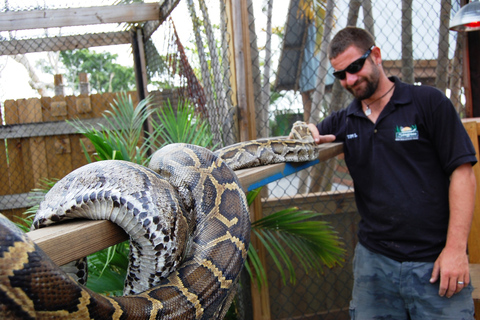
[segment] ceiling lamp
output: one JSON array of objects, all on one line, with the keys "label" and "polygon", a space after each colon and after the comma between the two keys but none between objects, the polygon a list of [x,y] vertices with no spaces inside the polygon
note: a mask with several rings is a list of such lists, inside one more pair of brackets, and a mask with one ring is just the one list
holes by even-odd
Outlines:
[{"label": "ceiling lamp", "polygon": [[449,29],[455,31],[471,31],[480,30],[480,1],[472,1],[464,6],[457,12],[452,20],[451,20]]}]

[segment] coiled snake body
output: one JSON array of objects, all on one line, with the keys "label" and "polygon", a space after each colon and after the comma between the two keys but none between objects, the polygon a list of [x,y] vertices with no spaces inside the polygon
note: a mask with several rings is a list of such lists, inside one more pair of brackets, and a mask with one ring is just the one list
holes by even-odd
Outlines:
[{"label": "coiled snake body", "polygon": [[[312,142],[287,139],[269,139],[242,143],[222,149],[214,153],[202,147],[184,144],[173,144],[156,151],[148,168],[124,161],[101,161],[84,166],[67,175],[48,192],[35,217],[33,228],[40,228],[65,219],[81,218],[110,220],[124,229],[130,237],[130,262],[123,297],[107,297],[93,292],[78,284],[62,271],[24,234],[0,214],[0,319],[222,319],[231,302],[240,271],[247,255],[250,233],[249,213],[246,199],[233,169],[286,161],[313,161],[318,155]],[[304,139],[306,132],[295,138]]]}]

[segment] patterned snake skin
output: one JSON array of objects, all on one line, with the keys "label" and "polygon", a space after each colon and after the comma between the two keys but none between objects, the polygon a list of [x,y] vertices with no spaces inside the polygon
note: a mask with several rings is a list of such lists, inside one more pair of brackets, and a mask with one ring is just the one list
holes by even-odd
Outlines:
[{"label": "patterned snake skin", "polygon": [[130,237],[130,260],[123,297],[107,297],[93,292],[80,285],[54,264],[30,239],[0,214],[0,319],[222,319],[232,300],[239,275],[247,255],[250,235],[250,219],[245,195],[233,170],[278,162],[315,160],[318,154],[304,123],[294,125],[293,134],[294,140],[287,138],[250,141],[227,147],[214,153],[205,148],[184,144],[172,144],[161,149],[154,154],[148,168],[128,162],[112,160],[96,162],[77,169],[63,178],[48,192],[35,217],[32,228],[36,229],[67,219],[81,218],[110,220],[123,228]]}]

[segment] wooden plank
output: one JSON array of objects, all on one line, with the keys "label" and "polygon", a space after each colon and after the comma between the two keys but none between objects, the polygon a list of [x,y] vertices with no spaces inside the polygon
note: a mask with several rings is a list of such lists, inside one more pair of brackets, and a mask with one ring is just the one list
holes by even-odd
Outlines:
[{"label": "wooden plank", "polygon": [[6,125],[11,125],[20,123],[19,122],[17,106],[17,101],[15,100],[7,100],[4,102],[5,116],[5,121]]},{"label": "wooden plank", "polygon": [[470,263],[469,268],[470,266],[470,279],[474,289],[472,296],[474,300],[480,300],[480,264],[476,263]]},{"label": "wooden plank", "polygon": [[[7,147],[12,146],[17,142],[13,141],[7,141],[5,137],[0,137],[1,141],[3,142],[2,147],[3,151],[2,152],[5,156],[5,165],[2,169],[2,174],[0,178],[2,183],[0,187],[0,194],[4,195],[8,194],[12,192],[11,187],[10,178],[12,174],[11,172],[12,168],[9,164],[9,158],[12,157],[12,153],[7,153]],[[4,116],[6,124],[18,123],[18,116],[16,104],[16,100],[5,100],[4,103]]]},{"label": "wooden plank", "polygon": [[[29,190],[40,187],[40,179],[48,177],[48,167],[46,155],[45,142],[44,137],[31,137],[24,140],[25,151],[28,152],[24,158],[24,165],[26,177],[26,185]],[[33,99],[28,99],[25,110],[19,110],[19,112],[24,112],[29,114],[28,122],[41,122],[43,119],[41,100],[37,98],[31,98]]]},{"label": "wooden plank", "polygon": [[[117,230],[111,228],[112,223],[108,221],[82,221],[82,227],[78,229],[67,224],[61,224],[38,230],[29,232],[29,236],[34,232],[34,241],[58,264],[66,263],[75,259],[71,256],[67,259],[62,258],[62,253],[74,254],[70,251],[78,251],[76,247],[82,247],[82,252],[80,257],[98,251],[99,242],[102,248],[110,246],[122,241],[110,235],[110,231],[114,232],[119,232],[117,226]],[[248,169],[242,170],[242,174],[239,178],[240,182],[245,189],[248,189],[249,181],[254,181],[251,176],[257,176],[261,174],[257,168]],[[259,167],[271,173],[277,170],[281,170],[281,166],[277,165]],[[55,246],[51,246],[47,243],[65,243],[66,246],[63,250]],[[97,237],[104,233],[108,233],[107,239],[101,239]],[[95,224],[95,228],[90,229],[88,224]],[[337,144],[328,144],[333,148],[337,148]],[[35,235],[41,231],[42,236]],[[103,228],[107,228],[109,231],[103,231]],[[272,171],[270,167],[277,168]],[[62,230],[67,227],[67,231]]]},{"label": "wooden plank", "polygon": [[90,157],[93,158],[93,153],[95,153],[95,149],[88,139],[79,134],[77,135],[70,136],[71,146],[72,168],[78,168],[88,163],[87,159],[83,150],[81,143],[82,140],[88,152]]},{"label": "wooden plank", "polygon": [[17,101],[17,107],[18,111],[19,123],[32,123],[39,122],[43,121],[41,104],[39,98],[31,98],[29,99],[21,99]]},{"label": "wooden plank", "polygon": [[[41,152],[37,149],[45,146],[40,141],[42,138],[37,139],[38,144],[31,142],[31,138],[20,138],[22,157],[22,162],[18,162],[23,165],[24,185],[24,189],[20,192],[28,192],[34,188],[35,188],[35,179],[34,181],[35,174],[34,167],[41,168],[46,168],[46,164],[41,164],[35,162],[39,161],[45,161],[45,157],[41,157]],[[17,105],[19,122],[23,124],[30,123],[37,123],[43,121],[41,103],[38,98],[32,98],[30,99],[21,99],[17,101]],[[36,155],[40,156],[38,159],[34,157]],[[32,149],[34,155],[32,157]],[[13,179],[11,183],[15,183]]]},{"label": "wooden plank", "polygon": [[[8,166],[7,157],[6,140],[4,139],[0,139],[0,191],[0,195],[8,194],[9,190],[9,181]],[[2,115],[1,108],[0,110],[0,116]]]},{"label": "wooden plank", "polygon": [[[55,122],[48,122],[24,124],[0,126],[0,139],[24,138],[42,136],[52,136],[64,134],[68,135],[77,133],[77,130],[71,125],[63,121],[59,121]],[[94,118],[92,119],[82,119],[82,123],[89,127],[92,126],[96,129],[100,129],[100,124],[107,125],[107,122],[102,118]]]},{"label": "wooden plank", "polygon": [[[469,257],[471,263],[480,263],[480,200],[480,188],[477,187],[475,197],[475,206],[473,219],[470,233],[468,241]],[[464,126],[474,146],[477,155],[479,155],[479,143],[478,139],[477,122],[464,122]],[[477,182],[480,181],[480,167],[477,163],[473,168]]]},{"label": "wooden plank", "polygon": [[60,135],[56,136],[45,137],[45,142],[47,159],[48,167],[48,177],[51,178],[61,179],[62,178],[73,170],[71,163],[71,150],[70,141],[67,135]]},{"label": "wooden plank", "polygon": [[7,142],[8,151],[9,171],[9,194],[14,194],[28,192],[25,187],[25,176],[23,164],[24,163],[23,158],[24,156],[22,147],[22,143],[21,139],[8,139]]},{"label": "wooden plank", "polygon": [[[50,227],[28,232],[29,237],[47,253],[53,261],[59,265],[65,264],[83,257],[89,254],[103,249],[129,239],[127,235],[120,227],[108,221],[96,221],[77,220],[50,226]],[[54,233],[55,237],[51,237]]]},{"label": "wooden plank", "polygon": [[8,170],[7,153],[6,144],[5,146],[6,141],[4,139],[0,139],[0,195],[4,195],[9,193],[9,177]]},{"label": "wooden plank", "polygon": [[[9,193],[11,194],[22,193],[26,192],[25,187],[25,177],[23,165],[22,139],[7,139],[8,158],[9,168]],[[20,123],[19,115],[17,106],[20,100],[6,100],[4,106],[5,104],[5,120],[7,125]]]},{"label": "wooden plank", "polygon": [[131,37],[129,31],[121,31],[117,32],[102,33],[67,36],[50,37],[20,40],[0,41],[0,55],[13,55],[49,51],[62,51],[87,48],[98,46],[129,44],[131,43]]},{"label": "wooden plank", "polygon": [[477,132],[480,132],[480,118],[478,117],[476,118],[468,118],[462,119],[462,121],[464,124],[472,122],[476,124],[477,126]]},{"label": "wooden plank", "polygon": [[105,6],[59,9],[24,11],[9,11],[0,13],[0,31],[9,31],[46,28],[75,26],[92,25],[110,23],[130,23],[143,22],[153,20],[158,20],[160,17],[160,3],[134,3],[136,4]]}]

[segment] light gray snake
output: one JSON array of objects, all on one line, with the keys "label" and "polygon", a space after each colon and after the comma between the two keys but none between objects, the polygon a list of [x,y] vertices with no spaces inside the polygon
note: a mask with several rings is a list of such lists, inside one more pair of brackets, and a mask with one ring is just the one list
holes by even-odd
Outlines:
[{"label": "light gray snake", "polygon": [[130,237],[130,260],[123,297],[108,297],[93,292],[80,285],[61,270],[23,233],[4,217],[0,215],[0,319],[222,319],[231,302],[240,271],[246,259],[250,236],[250,219],[245,195],[233,170],[272,163],[290,161],[308,161],[316,159],[318,155],[305,124],[298,124],[293,131],[301,131],[294,139],[274,138],[244,142],[212,152],[205,148],[186,144],[171,144],[157,151],[153,156],[148,168],[128,162],[112,160],[92,163],[75,170],[59,181],[47,194],[34,219],[33,228],[40,228],[62,220],[78,218],[110,220],[123,228]]}]

